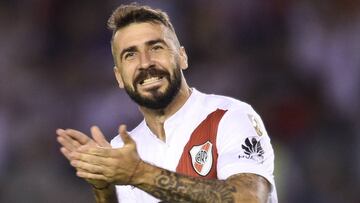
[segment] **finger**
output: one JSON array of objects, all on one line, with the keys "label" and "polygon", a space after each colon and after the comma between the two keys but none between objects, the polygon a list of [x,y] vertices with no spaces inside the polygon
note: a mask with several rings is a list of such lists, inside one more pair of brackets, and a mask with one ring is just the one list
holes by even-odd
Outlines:
[{"label": "finger", "polygon": [[119,134],[125,145],[126,144],[130,144],[134,143],[133,139],[130,136],[127,131],[126,125],[120,125],[119,130]]},{"label": "finger", "polygon": [[[75,152],[71,152],[70,155],[70,159],[72,160],[76,160],[85,162],[90,164],[99,165],[99,166],[103,165],[107,166],[111,164],[110,161],[111,159],[106,155],[102,155],[105,154],[104,152],[96,151],[96,153],[89,151],[88,153],[84,153],[77,151]],[[100,156],[95,153],[101,154]],[[108,153],[107,151],[106,153]],[[91,154],[92,153],[94,154]]]},{"label": "finger", "polygon": [[81,146],[80,143],[75,140],[72,139],[72,138],[65,134],[64,134],[57,136],[57,140],[62,146],[71,151],[75,151],[77,148]]},{"label": "finger", "polygon": [[86,179],[94,180],[98,180],[107,181],[108,179],[107,177],[101,174],[95,174],[84,171],[77,171],[76,174],[78,177]]},{"label": "finger", "polygon": [[105,169],[102,167],[98,165],[90,164],[89,163],[76,160],[73,160],[69,163],[74,167],[75,167],[77,171],[83,171],[91,173],[102,174],[104,174]]},{"label": "finger", "polygon": [[60,136],[65,133],[65,130],[64,129],[60,129],[60,128],[56,130],[56,134],[59,136]]},{"label": "finger", "polygon": [[65,131],[67,135],[71,137],[73,139],[77,141],[82,145],[84,145],[92,142],[92,139],[88,137],[88,136],[81,132],[73,129],[66,129]]},{"label": "finger", "polygon": [[84,146],[80,146],[76,151],[77,152],[86,154],[99,156],[102,157],[108,157],[113,154],[112,153],[113,149],[109,147],[92,146],[86,145],[82,145]]},{"label": "finger", "polygon": [[71,159],[70,154],[71,152],[64,147],[61,147],[60,150],[63,155],[70,161]]},{"label": "finger", "polygon": [[96,126],[92,126],[90,130],[91,130],[92,137],[97,144],[102,147],[111,147],[110,143],[108,142],[103,134],[100,129]]}]

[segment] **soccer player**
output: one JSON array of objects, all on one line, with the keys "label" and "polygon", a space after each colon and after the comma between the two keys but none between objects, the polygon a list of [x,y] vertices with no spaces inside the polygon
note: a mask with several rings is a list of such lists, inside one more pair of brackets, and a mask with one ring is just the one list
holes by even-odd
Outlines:
[{"label": "soccer player", "polygon": [[99,128],[94,125],[91,129],[91,137],[73,129],[57,129],[57,139],[62,146],[61,151],[77,171],[77,175],[93,186],[96,202],[247,202],[277,202],[276,190],[273,176],[274,154],[270,141],[260,117],[248,104],[228,97],[206,94],[188,86],[182,71],[188,68],[187,55],[184,47],[180,45],[174,29],[166,13],[160,10],[134,4],[119,6],[110,17],[108,25],[113,32],[111,46],[115,65],[114,72],[119,84],[139,107],[144,119],[136,128],[128,132],[125,125],[120,125],[119,134],[109,143],[104,137]]}]

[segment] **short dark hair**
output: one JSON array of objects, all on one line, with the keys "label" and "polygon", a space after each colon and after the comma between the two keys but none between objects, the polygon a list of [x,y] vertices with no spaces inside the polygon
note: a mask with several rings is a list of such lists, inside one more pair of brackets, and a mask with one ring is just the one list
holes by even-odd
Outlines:
[{"label": "short dark hair", "polygon": [[121,5],[117,8],[115,10],[110,17],[107,24],[109,29],[112,31],[112,39],[116,32],[120,29],[132,23],[153,22],[162,24],[169,28],[175,35],[175,31],[173,25],[172,25],[168,16],[165,12],[159,9],[154,9],[148,6],[143,6],[136,3],[134,3],[127,5]]}]

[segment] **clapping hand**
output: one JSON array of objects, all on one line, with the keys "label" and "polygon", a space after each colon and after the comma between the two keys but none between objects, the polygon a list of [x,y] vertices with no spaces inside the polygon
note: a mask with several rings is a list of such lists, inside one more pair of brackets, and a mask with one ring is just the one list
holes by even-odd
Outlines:
[{"label": "clapping hand", "polygon": [[125,124],[119,127],[119,134],[124,143],[123,147],[116,149],[111,148],[110,144],[106,140],[99,128],[95,126],[91,128],[92,139],[84,134],[84,133],[71,129],[64,130],[60,129],[57,130],[58,137],[58,141],[62,146],[60,150],[64,155],[77,170],[77,176],[83,178],[96,188],[104,188],[112,184],[124,185],[133,184],[133,178],[139,166],[142,162],[138,154],[135,141],[130,136],[127,132]]}]

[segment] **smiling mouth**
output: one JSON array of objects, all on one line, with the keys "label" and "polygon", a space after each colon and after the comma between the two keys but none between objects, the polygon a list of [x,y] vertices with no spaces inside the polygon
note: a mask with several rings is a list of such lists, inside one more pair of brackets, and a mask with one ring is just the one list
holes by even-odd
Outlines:
[{"label": "smiling mouth", "polygon": [[140,82],[140,85],[144,86],[147,85],[154,83],[161,80],[162,78],[163,80],[163,76],[158,76],[160,77],[151,77],[144,80]]}]

